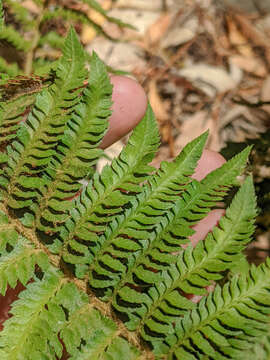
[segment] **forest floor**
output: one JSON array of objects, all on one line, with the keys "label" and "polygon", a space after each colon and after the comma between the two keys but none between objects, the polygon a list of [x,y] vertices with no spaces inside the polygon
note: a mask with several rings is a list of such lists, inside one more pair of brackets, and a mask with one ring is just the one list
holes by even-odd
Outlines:
[{"label": "forest floor", "polygon": [[[91,15],[115,41],[107,40],[85,25],[80,37],[90,52],[93,48],[106,63],[116,69],[127,71],[139,81],[146,91],[159,125],[162,144],[155,161],[156,166],[163,160],[171,160],[186,143],[206,130],[210,130],[207,148],[221,152],[228,158],[235,154],[239,144],[257,142],[259,150],[253,156],[251,163],[258,192],[263,194],[264,198],[260,205],[261,212],[256,239],[251,248],[251,256],[257,263],[269,255],[270,231],[270,150],[268,151],[270,143],[270,3],[264,1],[230,0],[224,1],[208,0],[99,0],[103,7],[110,10],[110,14],[136,27],[136,30],[128,29],[119,29],[116,25],[105,22],[104,18],[94,12]],[[126,139],[108,148],[108,155],[112,157],[119,153]]]}]

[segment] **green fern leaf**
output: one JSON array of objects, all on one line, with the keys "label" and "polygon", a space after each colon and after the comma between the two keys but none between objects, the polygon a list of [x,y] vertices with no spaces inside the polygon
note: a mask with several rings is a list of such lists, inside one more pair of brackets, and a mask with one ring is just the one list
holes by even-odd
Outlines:
[{"label": "green fern leaf", "polygon": [[38,45],[41,46],[45,46],[43,45],[48,44],[53,48],[55,48],[62,49],[64,45],[64,40],[66,40],[54,31],[51,31],[49,32],[39,39]]},{"label": "green fern leaf", "polygon": [[35,25],[34,20],[31,18],[30,13],[23,5],[16,1],[10,0],[5,0],[5,3],[8,7],[10,12],[11,12],[15,19],[22,27],[24,31],[31,30]]},{"label": "green fern leaf", "polygon": [[29,50],[31,46],[31,42],[24,39],[19,32],[12,27],[10,26],[2,25],[1,31],[0,34],[0,40],[4,40],[10,44],[15,48],[20,51],[27,52],[27,50]]},{"label": "green fern leaf", "polygon": [[[68,323],[61,333],[61,337],[66,345],[67,350],[73,360],[85,360],[90,358],[93,359],[100,359],[100,357],[107,359],[123,360],[128,359],[132,360],[138,358],[139,352],[133,347],[129,346],[127,341],[118,337],[118,330],[115,324],[107,318],[105,318],[96,310],[87,304],[72,314]],[[79,348],[82,340],[84,341],[84,344],[79,351]]]},{"label": "green fern leaf", "polygon": [[[2,295],[5,295],[8,283],[13,289],[17,285],[17,281],[19,281],[25,286],[29,280],[33,277],[35,270],[35,265],[40,266],[45,272],[48,267],[48,259],[44,252],[40,250],[36,250],[27,242],[20,238],[20,241],[15,245],[11,254],[1,254],[0,270],[1,282],[1,287],[0,291]],[[1,231],[0,235],[1,239],[5,239],[8,235],[10,237],[8,244],[10,244],[10,239],[16,240],[16,233],[6,232]]]},{"label": "green fern leaf", "polygon": [[39,59],[35,59],[33,63],[33,71],[39,76],[43,76],[49,74],[47,73],[51,73],[54,74],[58,66],[59,60],[60,59],[49,61],[46,60],[48,59],[37,58]]},{"label": "green fern leaf", "polygon": [[[103,236],[99,238],[99,251],[90,267],[90,278],[89,283],[93,288],[104,289],[108,295],[110,291],[107,285],[115,286],[121,279],[124,274],[133,264],[142,249],[148,246],[151,241],[151,234],[155,229],[155,227],[166,213],[173,205],[190,180],[189,176],[193,173],[195,167],[200,156],[207,137],[207,132],[193,141],[185,147],[177,158],[171,163],[165,162],[161,164],[161,168],[151,177],[148,184],[144,186],[144,190],[135,200],[131,202],[131,207],[124,216],[120,215],[112,224],[108,229]],[[118,247],[119,238],[122,243],[122,248]],[[100,279],[100,275],[104,276],[104,280]],[[125,265],[121,262],[125,258]]]},{"label": "green fern leaf", "polygon": [[4,24],[4,16],[3,9],[2,0],[0,0],[0,29],[1,31]]},{"label": "green fern leaf", "polygon": [[0,146],[2,151],[6,150],[7,145],[11,143],[11,140],[17,138],[17,133],[19,129],[21,123],[24,119],[25,115],[30,109],[35,101],[36,95],[34,94],[27,95],[23,95],[9,102],[0,103]]},{"label": "green fern leaf", "polygon": [[20,71],[18,65],[15,63],[9,63],[2,58],[0,58],[0,72],[3,73],[4,73],[11,77],[15,77],[15,76],[19,75]]},{"label": "green fern leaf", "polygon": [[[248,359],[265,360],[269,357],[270,259],[258,267],[248,265],[243,251],[252,238],[256,213],[256,199],[251,177],[247,177],[217,226],[195,246],[182,246],[189,244],[193,226],[223,199],[232,185],[239,185],[238,176],[243,172],[250,149],[249,147],[199,182],[190,178],[201,155],[208,134],[203,134],[186,146],[173,162],[163,162],[158,170],[150,166],[159,144],[159,137],[152,110],[149,105],[144,118],[130,136],[128,144],[116,158],[98,174],[92,168],[103,151],[98,148],[108,124],[107,120],[110,115],[112,87],[104,65],[94,52],[90,61],[89,82],[86,86],[88,62],[72,28],[64,44],[63,57],[53,64],[54,72],[42,78],[38,87],[25,92],[18,85],[26,84],[37,77],[23,77],[12,79],[4,75],[1,81],[0,128],[0,298],[5,318],[0,318],[0,358],[6,360],[61,360],[66,357],[73,360],[97,359],[116,360],[168,359],[241,360]],[[9,308],[8,297],[16,292],[23,284],[24,288]],[[191,301],[191,295],[203,296],[198,304]],[[207,295],[206,287],[214,283],[216,289]]]},{"label": "green fern leaf", "polygon": [[[211,207],[215,206],[217,202],[222,200],[230,186],[235,183],[236,177],[241,174],[245,166],[250,149],[247,148],[240,154],[226,163],[220,168],[211,173],[200,183],[195,180],[189,184],[183,196],[178,199],[172,209],[156,228],[155,233],[149,247],[144,248],[136,260],[136,265],[129,270],[114,290],[115,295],[120,287],[127,283],[138,287],[141,280],[144,283],[151,284],[150,277],[155,282],[160,281],[159,276],[156,275],[158,271],[165,269],[169,265],[177,261],[177,255],[172,252],[178,252],[182,249],[180,245],[189,242],[188,237],[193,234],[193,230],[191,230],[191,226],[193,226],[207,214]],[[137,279],[135,282],[134,277]]]},{"label": "green fern leaf", "polygon": [[48,10],[44,12],[42,20],[42,24],[50,21],[53,19],[61,18],[69,22],[76,23],[85,24],[91,26],[95,31],[111,41],[115,41],[116,40],[103,30],[102,26],[95,22],[86,15],[85,13],[66,8],[62,7],[58,7],[60,8],[56,8],[52,11]]},{"label": "green fern leaf", "polygon": [[239,359],[244,360],[255,360],[253,359],[260,360],[269,360],[270,356],[270,343],[269,328],[269,324],[268,327],[268,331],[267,335],[262,336],[258,341],[254,343],[252,347],[247,349],[243,351],[241,355],[239,353]]},{"label": "green fern leaf", "polygon": [[[118,293],[115,291],[114,305],[117,310],[126,313],[131,318],[127,325],[131,330],[145,323],[142,332],[142,336],[148,340],[153,340],[157,336],[163,336],[173,331],[172,321],[176,321],[177,317],[195,306],[182,295],[187,294],[205,295],[205,287],[210,285],[212,281],[218,280],[223,276],[220,274],[230,267],[231,263],[237,261],[241,255],[241,251],[250,240],[254,229],[253,223],[256,212],[254,193],[251,180],[249,177],[235,197],[231,205],[227,210],[226,214],[220,221],[219,226],[214,228],[212,233],[209,233],[205,240],[198,243],[194,250],[190,245],[186,250],[179,253],[176,264],[171,265],[166,272],[162,274],[162,279],[153,287],[149,289],[147,297],[145,293],[141,295],[140,283],[134,284],[137,289],[138,294],[136,298],[130,296],[129,306],[118,305],[126,300],[125,292],[132,286],[132,280],[125,285]],[[143,280],[145,275],[147,281],[147,274],[145,270],[141,269],[142,274],[134,273]],[[151,333],[155,334],[153,337],[146,334]],[[152,272],[152,277],[156,274]]]},{"label": "green fern leaf", "polygon": [[[28,285],[27,289],[20,294],[20,299],[14,303],[11,312],[13,315],[6,323],[0,339],[0,353],[1,359],[30,359],[29,354],[34,354],[38,358],[38,353],[43,352],[48,354],[46,358],[57,359],[53,354],[53,348],[58,347],[57,355],[61,355],[61,346],[57,337],[61,325],[65,320],[65,315],[63,311],[59,306],[55,297],[63,285],[60,275],[48,272],[42,281],[37,280],[33,283]],[[45,316],[50,313],[50,316]]]},{"label": "green fern leaf", "polygon": [[[77,210],[71,213],[73,218],[67,222],[65,228],[62,233],[62,237],[65,242],[65,249],[63,253],[63,259],[67,262],[80,264],[89,262],[94,255],[90,254],[94,251],[100,235],[117,214],[122,212],[124,207],[129,203],[131,197],[143,190],[140,184],[146,180],[149,173],[155,169],[147,164],[153,159],[159,143],[158,131],[151,108],[148,107],[145,117],[136,128],[132,134],[127,145],[120,154],[118,158],[114,159],[111,166],[106,166],[100,175],[96,174],[76,202],[76,208],[79,209],[80,216]],[[73,249],[78,253],[74,256],[72,253]]]},{"label": "green fern leaf", "polygon": [[242,354],[243,350],[252,349],[257,338],[259,339],[268,329],[270,306],[269,287],[270,263],[269,259],[257,268],[252,265],[248,278],[245,275],[235,276],[230,283],[226,284],[222,289],[218,285],[216,289],[200,302],[199,306],[177,322],[175,330],[175,334],[167,337],[163,344],[157,344],[156,349],[157,353],[166,351],[168,359],[193,359],[197,358],[202,359],[207,355],[211,359],[235,359],[243,359]]},{"label": "green fern leaf", "polygon": [[[60,274],[51,269],[46,274],[42,280],[35,279],[35,282],[28,285],[25,291],[21,292],[19,300],[13,303],[11,311],[12,317],[6,322],[0,338],[0,351],[1,359],[22,359],[27,360],[33,358],[39,359],[43,358],[54,359],[61,357],[64,351],[57,335],[63,340],[72,359],[84,359],[88,358],[99,359],[101,355],[109,359],[137,359],[139,352],[135,348],[129,345],[127,341],[119,337],[117,328],[113,321],[106,318],[88,304],[88,297],[83,293],[78,291],[74,284],[66,282]],[[82,341],[86,344],[80,347]],[[18,320],[23,316],[23,321]]]},{"label": "green fern leaf", "polygon": [[48,179],[47,186],[39,203],[36,225],[39,230],[52,232],[60,230],[54,224],[59,225],[67,220],[67,211],[73,207],[73,203],[69,200],[81,189],[80,181],[91,174],[91,168],[96,162],[102,153],[102,150],[97,147],[101,141],[107,128],[107,120],[111,113],[110,109],[112,104],[111,99],[112,88],[104,65],[97,57],[94,52],[91,62],[91,75],[89,81],[89,85],[83,93],[81,102],[74,109],[74,113],[71,118],[67,123],[67,128],[56,150],[57,155],[53,157],[45,173],[44,178]]},{"label": "green fern leaf", "polygon": [[[12,0],[4,0],[5,9],[8,15],[6,18],[9,24],[5,25],[3,19],[3,9],[1,6],[1,29],[0,38],[4,41],[5,45],[12,45],[12,51],[18,63],[10,64],[5,61],[6,54],[3,54],[3,58],[0,58],[0,70],[13,77],[21,73],[28,75],[32,74],[34,69],[36,74],[42,74],[47,73],[45,69],[49,70],[50,63],[58,59],[62,50],[64,40],[62,30],[70,27],[70,25],[86,24],[94,28],[96,32],[109,39],[116,42],[103,28],[99,23],[92,19],[87,13],[87,9],[93,9],[104,17],[108,21],[116,24],[121,27],[127,27],[135,29],[133,26],[109,15],[96,0],[83,0],[85,4],[71,3],[65,1],[48,4],[41,1],[34,1],[34,6],[33,11],[29,10],[26,3]],[[57,23],[61,23],[63,27],[57,26]],[[42,70],[40,63],[43,63]]]},{"label": "green fern leaf", "polygon": [[17,281],[19,281],[25,286],[30,279],[35,275],[35,266],[38,265],[41,270],[46,271],[49,265],[49,260],[46,254],[40,249],[36,249],[31,242],[21,235],[18,232],[14,223],[10,222],[6,214],[2,211],[0,211],[0,276],[1,280],[0,285],[0,293],[4,296],[8,285],[13,288],[17,285]]},{"label": "green fern leaf", "polygon": [[[37,97],[35,105],[25,124],[21,124],[17,134],[19,139],[10,145],[7,151],[10,158],[4,174],[1,180],[2,185],[6,188],[9,207],[16,208],[30,207],[39,197],[37,186],[44,187],[47,181],[44,178],[39,180],[39,175],[49,164],[55,151],[54,148],[63,135],[64,129],[69,116],[73,111],[75,106],[80,100],[79,93],[85,77],[86,71],[84,67],[84,60],[83,51],[78,41],[74,30],[71,29],[63,50],[63,56],[56,71],[56,77],[55,84],[48,89],[44,89]],[[35,179],[32,178],[27,181],[28,176],[35,176]],[[24,174],[21,178],[18,176]]]}]

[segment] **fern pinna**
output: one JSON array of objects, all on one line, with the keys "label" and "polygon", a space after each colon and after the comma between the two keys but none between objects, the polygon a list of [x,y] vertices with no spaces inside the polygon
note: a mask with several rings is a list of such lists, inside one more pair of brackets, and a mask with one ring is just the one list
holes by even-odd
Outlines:
[{"label": "fern pinna", "polygon": [[[0,335],[0,358],[4,360],[74,359],[177,359],[181,360],[212,359],[265,359],[269,358],[270,260],[257,267],[247,265],[243,251],[252,238],[256,213],[256,200],[251,176],[246,177],[220,222],[206,238],[193,248],[189,239],[193,232],[192,227],[224,198],[232,186],[239,186],[239,176],[243,171],[251,148],[246,149],[199,182],[191,178],[207,139],[206,132],[186,146],[173,162],[162,162],[158,171],[149,165],[158,149],[159,141],[158,130],[150,105],[143,119],[133,132],[121,154],[98,174],[93,167],[102,154],[99,145],[107,129],[107,122],[110,115],[112,87],[104,65],[94,52],[91,57],[89,76],[86,56],[72,28],[64,42],[63,55],[55,70],[54,80],[30,94],[20,93],[1,100],[0,137],[0,285],[1,299],[12,289],[22,284],[24,288],[12,304]],[[200,303],[190,301],[190,293],[202,296]],[[215,290],[209,293],[205,288],[215,283]],[[12,83],[8,79],[4,88],[8,91]],[[240,271],[243,262],[246,270]]]}]

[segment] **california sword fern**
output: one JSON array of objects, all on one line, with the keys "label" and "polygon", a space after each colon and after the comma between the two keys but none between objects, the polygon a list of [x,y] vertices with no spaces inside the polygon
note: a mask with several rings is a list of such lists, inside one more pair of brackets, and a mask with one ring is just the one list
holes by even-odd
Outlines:
[{"label": "california sword fern", "polygon": [[[217,227],[194,248],[189,243],[192,227],[222,200],[232,186],[239,185],[238,178],[245,168],[250,148],[244,150],[200,182],[190,179],[207,139],[207,133],[201,135],[186,146],[173,162],[163,162],[158,170],[149,165],[158,149],[159,137],[153,114],[149,105],[145,116],[133,132],[121,154],[98,174],[92,169],[102,153],[98,147],[107,129],[107,120],[110,115],[112,87],[104,65],[94,52],[91,57],[89,76],[85,66],[85,55],[72,28],[64,44],[63,55],[58,64],[54,80],[46,87],[30,94],[20,94],[0,103],[0,190],[0,291],[3,296],[9,287],[14,288],[19,281],[26,287],[13,304],[0,336],[0,358],[4,360],[62,359],[64,346],[71,359],[124,359],[214,359],[246,359],[251,353],[254,360],[269,358],[268,328],[270,307],[270,259],[258,267],[252,266],[242,275],[235,266],[245,258],[243,251],[252,238],[256,213],[256,201],[251,177],[246,178]],[[188,294],[204,295],[197,305],[190,300]],[[206,286],[216,283],[215,290],[207,295]],[[87,186],[80,184],[84,178],[90,179]],[[226,276],[235,267],[234,275]]]}]

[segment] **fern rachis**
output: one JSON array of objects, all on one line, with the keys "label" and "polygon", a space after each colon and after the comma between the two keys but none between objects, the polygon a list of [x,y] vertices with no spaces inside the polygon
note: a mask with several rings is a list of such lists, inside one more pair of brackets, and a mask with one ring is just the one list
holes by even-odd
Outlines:
[{"label": "fern rachis", "polygon": [[[0,141],[0,290],[3,297],[21,283],[25,289],[19,293],[19,299],[11,304],[10,318],[4,321],[0,337],[0,357],[5,360],[60,359],[66,350],[68,359],[213,359],[243,359],[244,350],[257,349],[265,360],[269,354],[268,337],[270,302],[270,260],[257,267],[246,265],[246,272],[241,275],[237,264],[246,260],[243,251],[252,238],[256,213],[256,199],[251,176],[246,178],[219,223],[207,237],[193,248],[189,239],[193,232],[192,227],[207,215],[224,197],[232,186],[240,186],[238,176],[243,173],[250,149],[246,149],[199,182],[191,178],[206,141],[206,132],[186,146],[172,163],[163,162],[157,171],[149,165],[157,151],[159,139],[153,113],[149,105],[144,118],[134,131],[122,153],[98,174],[91,168],[102,154],[99,145],[107,129],[107,121],[110,114],[112,88],[104,65],[94,52],[91,57],[89,75],[86,65],[88,59],[78,41],[75,31],[71,29],[65,41],[62,57],[57,65],[55,79],[45,88],[41,88],[34,94],[22,94],[0,103],[0,131],[6,135]],[[189,300],[187,294],[204,295],[198,305]],[[205,287],[215,282],[215,291],[208,294]],[[79,181],[85,178],[91,178],[87,186],[82,186]],[[20,121],[26,105],[28,111],[24,122]],[[257,350],[252,359],[261,359]],[[88,86],[81,86],[89,76]],[[4,133],[7,127],[12,131]]]}]

